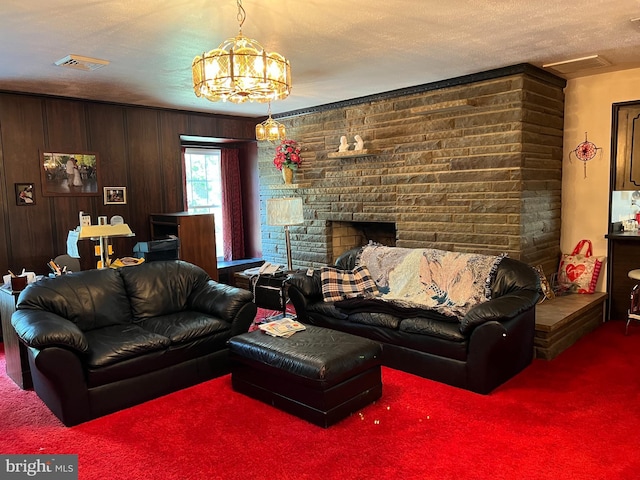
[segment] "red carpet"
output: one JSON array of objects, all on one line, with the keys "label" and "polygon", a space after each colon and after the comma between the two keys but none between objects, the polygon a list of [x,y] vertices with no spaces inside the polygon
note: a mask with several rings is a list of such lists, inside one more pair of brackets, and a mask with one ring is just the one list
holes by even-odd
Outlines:
[{"label": "red carpet", "polygon": [[[482,396],[390,369],[383,369],[383,399],[326,430],[234,392],[226,376],[72,428],[65,428],[42,404],[33,391],[21,391],[6,375],[0,375],[0,453],[47,454],[78,453],[80,479],[139,479],[143,480],[192,479],[500,479],[607,480],[640,478],[640,327],[625,338],[620,322],[610,322],[588,335],[553,361],[535,360],[532,366],[488,396]],[[0,354],[0,369],[4,373],[4,355]]]}]

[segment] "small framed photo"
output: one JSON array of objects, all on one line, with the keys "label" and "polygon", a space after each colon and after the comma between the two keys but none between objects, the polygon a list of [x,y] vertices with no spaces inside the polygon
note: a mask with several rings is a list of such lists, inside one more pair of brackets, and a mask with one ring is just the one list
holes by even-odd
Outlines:
[{"label": "small framed photo", "polygon": [[123,205],[127,203],[126,187],[103,187],[104,204],[107,205],[114,204]]},{"label": "small framed photo", "polygon": [[16,183],[15,186],[16,204],[19,206],[31,206],[36,204],[35,189],[33,183]]}]

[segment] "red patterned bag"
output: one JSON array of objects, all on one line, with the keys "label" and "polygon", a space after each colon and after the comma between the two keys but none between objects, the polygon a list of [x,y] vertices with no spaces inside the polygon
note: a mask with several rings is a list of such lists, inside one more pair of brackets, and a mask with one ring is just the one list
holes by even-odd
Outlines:
[{"label": "red patterned bag", "polygon": [[[592,253],[592,244],[590,240],[582,239],[576,246],[571,255],[563,254],[560,263],[558,273],[558,283],[571,289],[576,291],[577,293],[588,294],[594,293],[602,265],[602,259],[599,257],[594,257]],[[586,244],[588,248],[585,254],[580,253]]]}]

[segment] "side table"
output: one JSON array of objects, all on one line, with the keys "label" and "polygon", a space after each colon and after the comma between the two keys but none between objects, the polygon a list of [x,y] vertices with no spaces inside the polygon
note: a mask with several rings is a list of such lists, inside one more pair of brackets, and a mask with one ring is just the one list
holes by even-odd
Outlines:
[{"label": "side table", "polygon": [[28,354],[26,346],[20,341],[11,323],[11,316],[16,310],[16,304],[18,296],[20,292],[0,287],[0,316],[2,327],[2,334],[4,346],[6,369],[7,374],[21,389],[29,389],[33,387],[28,358]]},{"label": "side table", "polygon": [[[278,310],[286,313],[286,306],[288,299],[286,289],[286,281],[290,276],[286,273],[275,275],[249,275],[243,272],[234,272],[234,278],[235,284],[238,288],[242,288],[252,292],[256,306],[269,310]],[[258,281],[260,277],[264,283]]]}]

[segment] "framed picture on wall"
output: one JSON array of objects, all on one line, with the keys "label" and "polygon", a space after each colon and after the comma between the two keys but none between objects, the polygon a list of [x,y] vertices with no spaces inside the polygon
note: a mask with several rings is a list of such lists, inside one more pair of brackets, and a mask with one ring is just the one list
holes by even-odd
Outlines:
[{"label": "framed picture on wall", "polygon": [[36,204],[36,200],[35,193],[34,183],[28,183],[16,183],[15,186],[16,204],[19,206],[31,206]]},{"label": "framed picture on wall", "polygon": [[123,205],[127,203],[126,187],[103,187],[103,197],[105,205],[114,204],[121,204]]},{"label": "framed picture on wall", "polygon": [[99,195],[99,163],[98,154],[91,152],[41,152],[41,161],[42,191],[43,196],[72,196]]}]

